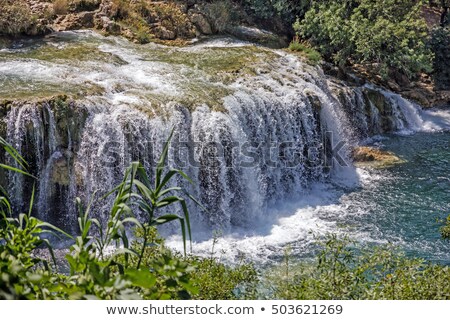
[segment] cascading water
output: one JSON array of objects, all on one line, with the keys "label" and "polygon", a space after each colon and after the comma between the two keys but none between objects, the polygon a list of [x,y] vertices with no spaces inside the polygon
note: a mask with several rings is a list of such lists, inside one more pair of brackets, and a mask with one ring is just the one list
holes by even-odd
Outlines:
[{"label": "cascading water", "polygon": [[[89,32],[57,34],[43,43],[0,51],[0,96],[7,98],[14,86],[16,95],[24,95],[23,101],[43,100],[47,102],[16,102],[3,105],[7,109],[6,124],[7,139],[30,161],[33,174],[39,178],[36,212],[39,216],[69,227],[77,220],[73,202],[77,196],[87,202],[93,194],[102,195],[114,188],[121,180],[124,170],[131,161],[140,160],[150,172],[172,127],[176,129],[168,165],[183,169],[195,182],[187,188],[208,208],[206,213],[192,206],[193,228],[221,229],[231,231],[258,221],[272,221],[269,212],[283,199],[305,198],[310,204],[315,202],[304,192],[315,188],[317,182],[350,180],[354,183],[360,179],[348,156],[350,147],[372,136],[388,132],[405,130],[440,129],[438,125],[430,128],[417,106],[395,94],[371,86],[350,87],[326,77],[322,71],[285,52],[260,48],[228,39],[216,40],[186,48],[169,48],[155,45],[137,46],[119,38],[105,38]],[[15,206],[22,209],[30,190],[30,181],[17,174],[10,174],[9,179]],[[64,54],[65,50],[77,50],[80,46],[91,49],[93,55],[69,61]],[[96,205],[96,213],[99,218],[106,217],[108,202]],[[76,98],[59,97],[65,92]],[[41,98],[49,94],[57,97],[50,99]],[[33,82],[37,87],[28,89]]]}]

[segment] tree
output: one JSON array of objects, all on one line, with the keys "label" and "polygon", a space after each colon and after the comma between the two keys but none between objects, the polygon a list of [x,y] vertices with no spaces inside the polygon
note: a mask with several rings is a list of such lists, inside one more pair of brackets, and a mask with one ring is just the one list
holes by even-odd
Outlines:
[{"label": "tree", "polygon": [[432,54],[427,45],[427,30],[425,22],[420,16],[422,1],[387,0],[383,1],[371,0],[315,0],[303,20],[294,25],[296,32],[309,39],[321,52],[325,56],[342,65],[350,62],[363,63],[371,66],[386,77],[389,69],[395,69],[411,77],[420,71],[432,72]]}]

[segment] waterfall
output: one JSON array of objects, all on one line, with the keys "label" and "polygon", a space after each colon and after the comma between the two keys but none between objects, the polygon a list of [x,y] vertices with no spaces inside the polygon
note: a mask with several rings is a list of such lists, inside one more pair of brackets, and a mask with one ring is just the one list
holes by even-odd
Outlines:
[{"label": "waterfall", "polygon": [[[216,41],[210,45],[179,49],[170,49],[159,46],[148,47],[144,50],[122,40],[106,40],[99,46],[97,37],[94,48],[103,54],[118,55],[112,62],[89,63],[86,67],[70,64],[68,81],[74,81],[73,86],[83,86],[87,82],[102,88],[102,92],[40,103],[16,102],[9,110],[6,118],[8,139],[30,163],[32,173],[39,179],[36,211],[40,217],[66,225],[74,225],[76,214],[73,204],[75,197],[81,197],[87,203],[96,191],[99,197],[111,190],[121,181],[125,168],[133,161],[141,161],[150,174],[173,126],[175,130],[168,166],[183,169],[195,183],[186,188],[203,203],[208,212],[192,207],[191,212],[195,223],[225,230],[267,217],[267,207],[285,199],[300,197],[303,191],[316,181],[358,179],[348,156],[352,146],[369,137],[387,132],[424,129],[426,123],[419,107],[397,95],[373,86],[353,87],[330,79],[317,67],[310,66],[294,56],[282,51],[249,48],[245,45]],[[253,70],[230,80],[203,66],[201,59],[185,66],[175,59],[178,55],[189,57],[199,53],[212,59],[219,54],[225,59],[246,59],[249,52],[239,50],[251,50],[256,57],[262,57]],[[22,210],[30,189],[30,182],[20,175],[11,172],[9,182],[15,205]],[[62,68],[60,60],[38,64],[46,75]],[[96,205],[96,214],[101,220],[106,217],[110,202],[104,201]],[[55,86],[60,80],[57,72],[48,80]],[[31,68],[26,76],[29,82],[36,76]],[[13,69],[7,69],[15,77],[21,77]],[[0,60],[0,69],[8,66]]]}]

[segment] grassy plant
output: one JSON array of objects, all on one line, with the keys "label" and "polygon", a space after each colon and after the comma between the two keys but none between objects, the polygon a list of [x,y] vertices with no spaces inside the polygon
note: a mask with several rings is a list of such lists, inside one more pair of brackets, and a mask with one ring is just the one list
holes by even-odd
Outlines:
[{"label": "grassy plant", "polygon": [[[191,239],[191,233],[188,209],[185,199],[176,194],[181,194],[186,196],[198,203],[191,195],[187,193],[180,187],[168,187],[171,180],[176,176],[180,176],[189,182],[192,182],[185,173],[177,169],[170,169],[165,172],[166,163],[167,159],[170,141],[174,133],[173,129],[166,143],[165,143],[154,173],[155,179],[154,183],[151,182],[143,166],[139,162],[132,163],[126,172],[123,182],[115,189],[119,192],[113,207],[113,212],[118,211],[130,212],[131,210],[127,203],[131,199],[145,214],[145,219],[144,223],[140,225],[143,231],[143,241],[137,264],[138,269],[141,264],[144,251],[147,244],[147,234],[151,228],[174,221],[179,221],[184,245],[185,253],[187,236]],[[178,215],[173,213],[159,214],[160,211],[178,204],[183,212],[183,216]]]},{"label": "grassy plant", "polygon": [[301,42],[298,37],[295,37],[293,41],[291,42],[289,46],[289,50],[300,53],[303,56],[312,64],[318,64],[322,59],[321,54],[310,46],[309,44],[305,42]]}]

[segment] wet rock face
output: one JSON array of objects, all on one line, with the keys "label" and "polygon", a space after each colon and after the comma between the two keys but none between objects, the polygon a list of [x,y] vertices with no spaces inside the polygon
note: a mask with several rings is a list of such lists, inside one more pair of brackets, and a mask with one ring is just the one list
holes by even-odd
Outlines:
[{"label": "wet rock face", "polygon": [[57,18],[54,24],[54,31],[60,31],[75,30],[85,28],[94,28],[94,18],[95,12],[82,12],[80,13],[76,13],[70,14],[63,16]]},{"label": "wet rock face", "polygon": [[[19,101],[3,103],[1,110],[5,111],[0,121],[2,134],[21,154],[28,163],[30,174],[40,178],[37,182],[32,178],[27,178],[17,174],[5,173],[0,178],[7,185],[13,183],[12,193],[16,195],[15,207],[19,210],[23,210],[27,207],[29,199],[25,199],[18,195],[30,195],[33,185],[37,184],[36,207],[46,210],[50,208],[58,208],[65,212],[64,203],[68,197],[71,172],[75,159],[75,155],[80,146],[81,135],[88,113],[86,108],[77,104],[66,96],[59,96],[39,101]],[[6,157],[6,162],[11,161]]]},{"label": "wet rock face", "polygon": [[247,41],[255,42],[272,48],[283,48],[289,46],[289,39],[280,36],[268,31],[255,28],[248,27],[242,26],[232,26],[227,29],[228,32],[239,39]]}]

